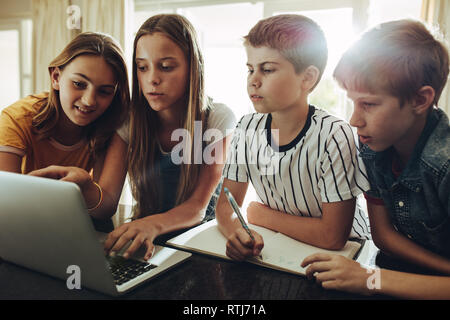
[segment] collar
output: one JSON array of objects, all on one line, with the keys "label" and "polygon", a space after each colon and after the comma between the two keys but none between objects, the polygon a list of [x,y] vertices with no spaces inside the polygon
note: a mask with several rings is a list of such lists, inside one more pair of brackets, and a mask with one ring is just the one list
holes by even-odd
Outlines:
[{"label": "collar", "polygon": [[285,152],[295,147],[297,143],[301,140],[308,130],[311,124],[311,119],[316,109],[313,105],[309,105],[309,108],[306,121],[303,128],[295,138],[288,144],[282,146],[278,146],[272,139],[271,132],[271,125],[272,117],[270,113],[268,114],[265,126],[266,137],[269,144],[275,151],[280,152]]}]

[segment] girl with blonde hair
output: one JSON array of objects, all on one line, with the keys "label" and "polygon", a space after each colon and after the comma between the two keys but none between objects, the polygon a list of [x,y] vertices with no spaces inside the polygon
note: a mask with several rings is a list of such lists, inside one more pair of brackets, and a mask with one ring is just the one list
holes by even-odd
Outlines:
[{"label": "girl with blonde hair", "polygon": [[98,33],[86,32],[75,37],[49,65],[51,84],[50,91],[26,97],[5,108],[0,117],[0,170],[22,173],[38,172],[44,168],[54,173],[49,176],[65,178],[60,172],[53,172],[54,166],[61,166],[61,168],[77,168],[91,174],[94,179],[89,178],[90,184],[82,185],[86,203],[93,216],[103,218],[107,216],[96,215],[95,211],[102,193],[100,185],[95,182],[99,179],[107,149],[117,128],[121,125],[128,111],[130,97],[125,60],[119,44],[110,36]]}]

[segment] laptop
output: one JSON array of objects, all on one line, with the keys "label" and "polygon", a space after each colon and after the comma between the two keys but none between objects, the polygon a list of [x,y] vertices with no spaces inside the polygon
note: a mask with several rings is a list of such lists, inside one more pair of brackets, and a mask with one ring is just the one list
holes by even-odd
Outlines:
[{"label": "laptop", "polygon": [[190,253],[160,246],[156,246],[153,256],[147,261],[142,260],[144,250],[140,250],[129,260],[122,258],[120,252],[113,258],[105,255],[102,243],[106,235],[97,232],[88,213],[79,187],[73,183],[7,172],[0,172],[0,257],[4,260],[64,280],[68,289],[76,289],[77,282],[81,286],[114,296],[118,296],[155,277],[184,261],[192,255]]}]

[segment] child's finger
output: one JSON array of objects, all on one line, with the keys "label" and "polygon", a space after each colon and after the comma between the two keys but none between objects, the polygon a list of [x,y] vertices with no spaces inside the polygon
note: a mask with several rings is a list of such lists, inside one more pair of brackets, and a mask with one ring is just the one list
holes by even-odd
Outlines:
[{"label": "child's finger", "polygon": [[108,236],[104,243],[104,250],[107,252],[111,251],[111,250],[116,243],[122,236],[124,233],[128,231],[128,228],[126,224],[125,224],[108,234]]},{"label": "child's finger", "polygon": [[66,175],[66,171],[64,167],[54,166],[44,168],[40,169],[29,172],[28,175],[30,175],[40,177],[44,177],[54,179],[60,179],[60,178],[65,176]]},{"label": "child's finger", "polygon": [[[226,246],[227,248],[227,252],[231,254],[230,258],[234,258],[236,260],[243,260],[247,257],[253,256],[252,255],[252,247],[245,246],[240,240],[238,235],[234,234],[227,242]],[[250,237],[250,241],[252,241],[251,239]]]},{"label": "child's finger", "polygon": [[245,258],[246,257],[237,250],[237,249],[232,246],[227,246],[226,251],[226,255],[230,258],[237,261],[243,261]]},{"label": "child's finger", "polygon": [[259,256],[264,246],[264,241],[261,235],[260,235],[252,230],[251,232],[255,239],[253,246],[253,255],[257,256],[258,254]]},{"label": "child's finger", "polygon": [[317,262],[314,262],[310,264],[306,271],[306,274],[307,278],[311,280],[315,275],[316,273],[320,273],[325,272],[331,270],[332,266],[331,266],[330,262],[326,261],[321,261]]},{"label": "child's finger", "polygon": [[327,270],[329,271],[318,272],[315,277],[317,282],[321,284],[322,284],[325,282],[333,281],[336,280],[336,273],[331,270]]},{"label": "child's finger", "polygon": [[305,267],[310,264],[316,262],[323,261],[327,261],[331,260],[332,256],[330,254],[324,253],[315,253],[305,258],[301,263],[301,267]]},{"label": "child's finger", "polygon": [[155,250],[155,247],[152,242],[148,239],[146,239],[145,242],[144,242],[147,248],[144,258],[146,260],[150,259],[153,255]]},{"label": "child's finger", "polygon": [[133,240],[135,236],[135,234],[130,231],[127,231],[127,232],[121,235],[110,250],[110,252],[116,253],[118,252]]},{"label": "child's finger", "polygon": [[134,239],[131,244],[128,248],[123,255],[123,257],[127,259],[133,255],[142,245],[146,240],[145,236],[140,234],[138,234]]},{"label": "child's finger", "polygon": [[242,245],[249,248],[253,248],[254,246],[254,241],[247,232],[244,228],[239,228],[236,232],[237,238]]}]

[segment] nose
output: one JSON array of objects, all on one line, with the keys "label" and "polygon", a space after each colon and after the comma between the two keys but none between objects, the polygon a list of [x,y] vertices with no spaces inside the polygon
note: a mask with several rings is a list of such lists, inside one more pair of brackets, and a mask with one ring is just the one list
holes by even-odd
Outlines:
[{"label": "nose", "polygon": [[258,75],[257,75],[255,71],[253,74],[249,74],[248,79],[248,85],[249,87],[260,88],[261,86],[261,81]]},{"label": "nose", "polygon": [[96,93],[94,88],[90,88],[92,89],[85,90],[85,91],[82,97],[81,102],[86,106],[95,106],[96,104]]},{"label": "nose", "polygon": [[356,106],[353,111],[352,115],[349,121],[349,124],[354,127],[359,128],[365,126],[365,122],[363,117],[360,111]]},{"label": "nose", "polygon": [[156,68],[152,68],[152,70],[150,70],[149,75],[147,80],[150,84],[155,86],[160,84],[161,82],[161,78],[159,73],[157,69],[156,71]]}]

